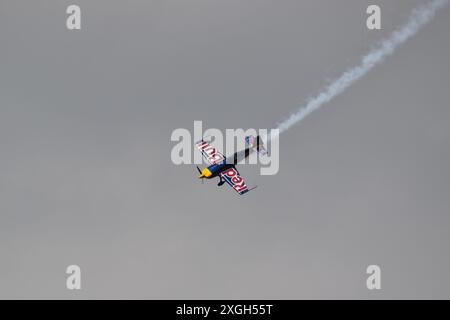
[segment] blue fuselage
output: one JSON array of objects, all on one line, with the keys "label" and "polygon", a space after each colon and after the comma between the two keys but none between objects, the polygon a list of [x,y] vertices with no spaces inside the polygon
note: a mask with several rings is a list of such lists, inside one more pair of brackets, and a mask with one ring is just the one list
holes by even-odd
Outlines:
[{"label": "blue fuselage", "polygon": [[208,169],[211,173],[213,177],[218,175],[222,172],[228,169],[233,167],[233,164],[227,164],[225,161],[220,163],[214,164],[209,166]]}]

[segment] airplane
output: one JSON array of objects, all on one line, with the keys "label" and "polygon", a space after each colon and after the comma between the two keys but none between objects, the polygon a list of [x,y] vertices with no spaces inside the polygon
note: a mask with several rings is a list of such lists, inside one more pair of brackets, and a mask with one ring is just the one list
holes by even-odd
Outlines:
[{"label": "airplane", "polygon": [[236,168],[236,164],[249,156],[251,152],[255,151],[262,155],[267,154],[267,153],[262,140],[259,135],[255,138],[252,136],[245,137],[246,148],[233,154],[228,159],[208,142],[203,139],[195,143],[195,145],[201,152],[203,156],[210,164],[209,166],[202,169],[202,171],[197,165],[197,169],[200,174],[197,178],[202,179],[211,179],[219,176],[219,181],[218,186],[222,186],[225,182],[232,187],[240,196],[256,188],[256,186],[252,188],[248,187]]}]

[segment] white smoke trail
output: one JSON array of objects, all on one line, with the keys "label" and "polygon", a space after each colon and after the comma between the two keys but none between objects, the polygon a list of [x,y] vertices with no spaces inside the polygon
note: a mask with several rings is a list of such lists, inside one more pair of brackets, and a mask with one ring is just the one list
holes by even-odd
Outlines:
[{"label": "white smoke trail", "polygon": [[389,38],[383,40],[378,45],[362,58],[360,64],[344,72],[340,77],[336,79],[319,94],[308,101],[306,105],[299,108],[299,110],[293,114],[287,119],[278,125],[279,133],[287,130],[292,126],[302,120],[308,115],[319,108],[324,104],[328,102],[341,93],[356,81],[362,77],[378,64],[382,62],[386,57],[394,53],[397,47],[413,36],[427,23],[433,18],[436,12],[446,4],[449,0],[434,0],[415,9],[414,9],[406,24],[391,34]]}]

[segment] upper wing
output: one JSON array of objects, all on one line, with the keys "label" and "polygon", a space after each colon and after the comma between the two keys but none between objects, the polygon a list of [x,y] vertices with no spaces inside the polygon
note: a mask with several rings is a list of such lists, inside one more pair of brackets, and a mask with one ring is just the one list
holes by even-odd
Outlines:
[{"label": "upper wing", "polygon": [[196,143],[196,147],[201,151],[203,156],[210,164],[214,164],[219,163],[225,161],[225,159],[224,155],[206,141],[202,140],[201,140]]},{"label": "upper wing", "polygon": [[221,173],[220,172],[221,177],[237,192],[241,195],[245,194],[246,193],[251,190],[247,186],[244,180],[240,175],[236,168],[233,167]]}]

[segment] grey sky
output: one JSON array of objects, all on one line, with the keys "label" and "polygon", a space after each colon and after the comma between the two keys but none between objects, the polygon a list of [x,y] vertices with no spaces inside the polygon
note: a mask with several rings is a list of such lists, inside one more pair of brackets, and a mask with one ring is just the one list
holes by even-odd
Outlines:
[{"label": "grey sky", "polygon": [[[170,133],[177,128],[193,129],[193,120],[203,120],[205,127],[228,128],[271,128],[348,67],[353,66],[380,39],[405,22],[412,8],[425,1],[295,0],[203,0],[105,1],[76,1],[82,10],[82,31],[67,31],[65,9],[73,1],[46,1],[0,0],[0,254],[0,298],[295,298],[450,298],[450,257],[448,253],[450,218],[450,97],[449,7],[444,8],[428,26],[349,90],[281,136],[281,170],[276,176],[259,176],[257,167],[243,167],[239,172],[259,188],[241,198],[225,186],[217,189],[215,180],[201,185],[194,166],[174,166],[170,160]],[[82,269],[82,290],[74,292],[65,289],[65,267],[77,263]],[[379,264],[382,270],[382,291],[370,291],[365,288],[365,268],[370,264]],[[367,4],[378,3],[382,9],[382,31],[368,31],[365,26]]]}]

